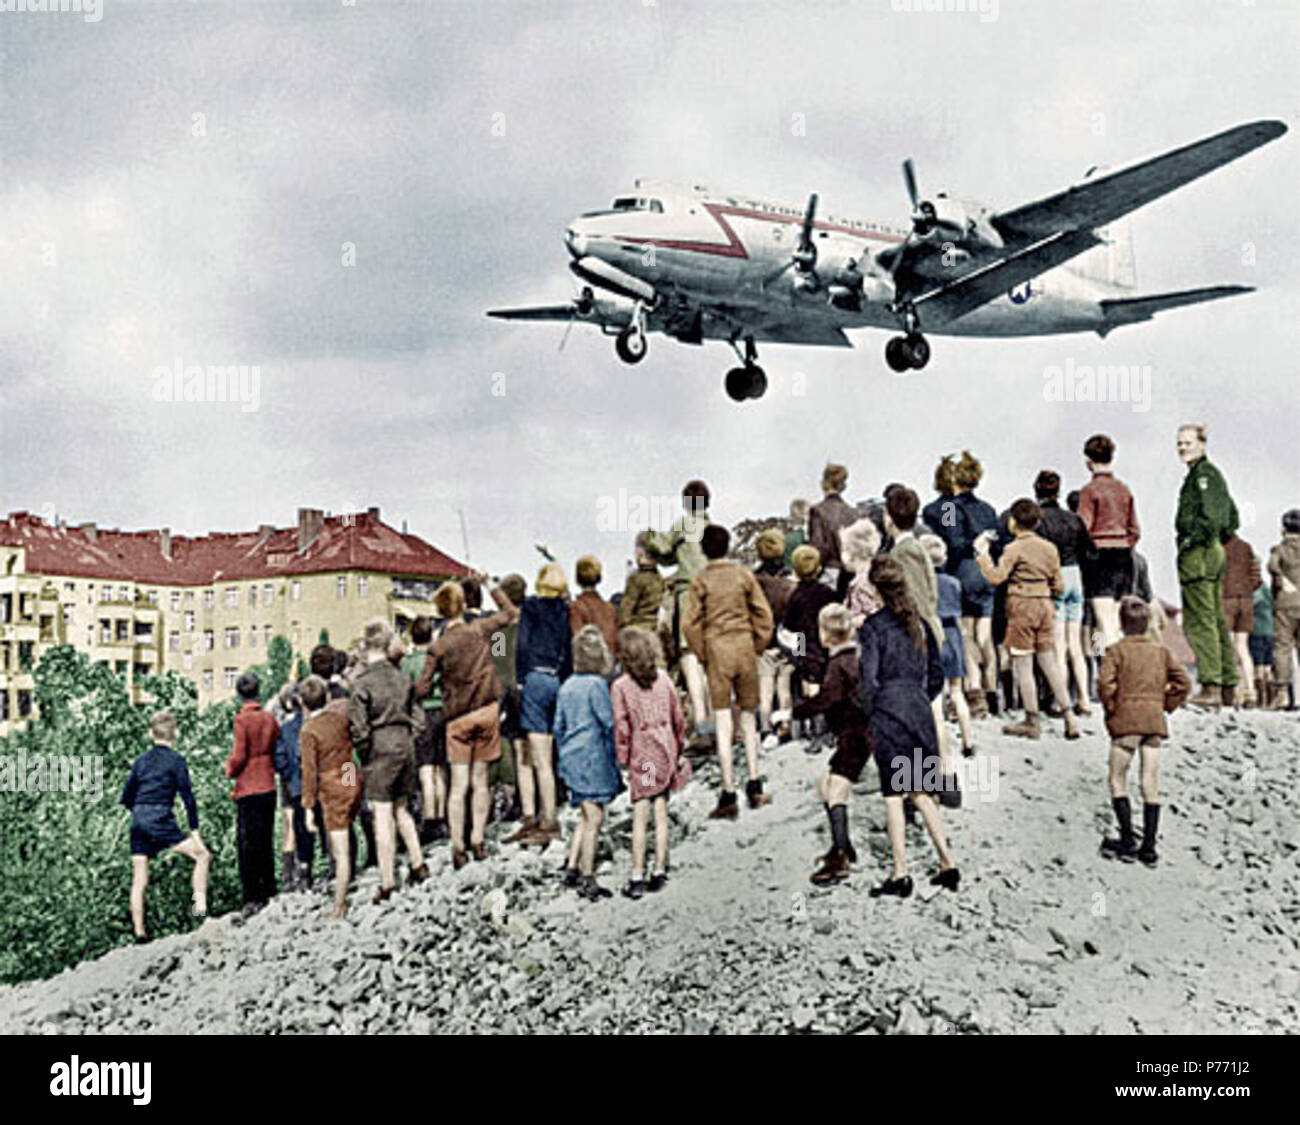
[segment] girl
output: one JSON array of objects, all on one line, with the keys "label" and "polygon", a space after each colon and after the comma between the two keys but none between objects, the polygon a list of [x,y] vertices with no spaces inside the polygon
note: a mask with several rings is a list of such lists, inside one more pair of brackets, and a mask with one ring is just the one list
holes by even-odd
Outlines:
[{"label": "girl", "polygon": [[[681,788],[691,775],[689,762],[679,754],[684,746],[685,718],[679,699],[666,672],[658,668],[654,635],[637,628],[626,628],[619,634],[619,649],[625,673],[614,682],[611,693],[618,764],[629,772],[633,805],[632,875],[622,894],[631,899],[639,899],[647,891],[658,892],[666,882],[668,837],[667,790]],[[647,886],[644,877],[648,822],[651,803],[655,813],[655,867]]]},{"label": "girl", "polygon": [[[148,938],[144,923],[144,903],[149,874],[149,860],[164,850],[172,850],[195,861],[192,876],[193,914],[200,918],[207,913],[206,890],[211,855],[198,832],[198,814],[186,762],[173,748],[177,735],[177,723],[171,712],[161,711],[152,717],[149,729],[154,745],[133,763],[119,802],[131,811],[132,883],[130,893],[130,911],[136,942],[146,942]],[[181,832],[175,820],[174,801],[178,795],[182,798],[191,832],[188,836]]]},{"label": "girl", "polygon": [[580,629],[573,642],[574,672],[558,690],[554,727],[558,750],[558,774],[569,790],[571,807],[580,808],[583,814],[573,835],[565,875],[566,885],[577,886],[581,895],[591,901],[610,896],[611,892],[597,885],[594,876],[596,841],[603,820],[604,808],[623,788],[615,753],[613,736],[614,718],[606,677],[613,660],[598,626],[588,624]]},{"label": "girl", "polygon": [[873,898],[883,895],[910,896],[914,885],[907,871],[903,801],[910,794],[939,853],[940,869],[931,879],[932,884],[956,890],[960,875],[945,841],[939,807],[932,794],[942,786],[936,731],[929,700],[941,690],[943,678],[937,645],[909,595],[902,566],[889,556],[876,556],[868,575],[883,601],[884,609],[868,618],[859,634],[859,704],[867,717],[886,807],[888,833],[893,854],[893,875],[870,893]]},{"label": "girl", "polygon": [[284,826],[281,866],[281,889],[288,892],[310,886],[314,842],[306,829],[301,804],[301,780],[299,740],[302,718],[296,683],[287,683],[281,689],[271,710],[280,727],[274,753],[275,768],[280,780],[281,804]]},{"label": "girl", "polygon": [[841,556],[847,570],[854,572],[844,603],[852,615],[855,629],[860,627],[865,619],[880,608],[880,599],[870,582],[868,575],[870,564],[881,546],[881,533],[871,518],[863,518],[841,530]]},{"label": "girl", "polygon": [[947,547],[940,535],[928,534],[920,537],[920,541],[926,548],[935,567],[938,592],[938,612],[943,629],[944,640],[940,655],[941,667],[957,718],[962,740],[962,755],[970,758],[974,753],[970,710],[963,688],[966,666],[964,640],[961,629],[961,585],[959,580],[943,571],[947,558]]}]

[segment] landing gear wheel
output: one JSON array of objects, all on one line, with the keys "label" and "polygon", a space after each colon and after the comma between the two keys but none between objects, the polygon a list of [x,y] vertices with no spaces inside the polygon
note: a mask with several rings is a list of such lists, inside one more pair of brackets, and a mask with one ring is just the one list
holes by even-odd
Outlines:
[{"label": "landing gear wheel", "polygon": [[616,353],[622,361],[628,364],[637,364],[647,355],[648,346],[644,332],[634,328],[628,328],[620,332],[616,338]]},{"label": "landing gear wheel", "polygon": [[904,340],[906,354],[910,357],[910,367],[918,370],[925,367],[930,358],[930,347],[927,340],[918,333],[911,333]]},{"label": "landing gear wheel", "polygon": [[911,355],[905,337],[895,336],[888,341],[885,350],[885,361],[892,371],[900,373],[909,369],[912,365]]},{"label": "landing gear wheel", "polygon": [[767,377],[762,368],[751,364],[730,369],[726,374],[724,384],[727,395],[734,401],[738,402],[762,397],[767,388]]}]

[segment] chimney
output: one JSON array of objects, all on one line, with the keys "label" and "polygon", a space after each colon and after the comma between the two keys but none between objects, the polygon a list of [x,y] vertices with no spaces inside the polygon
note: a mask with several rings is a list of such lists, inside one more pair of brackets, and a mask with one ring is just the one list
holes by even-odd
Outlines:
[{"label": "chimney", "polygon": [[97,528],[95,522],[85,522],[78,525],[77,530],[80,531],[89,542],[93,543],[97,542]]},{"label": "chimney", "polygon": [[259,525],[256,546],[260,547],[266,543],[274,533],[275,529],[274,525],[264,523]]},{"label": "chimney", "polygon": [[367,514],[368,518],[371,523],[378,523],[380,520],[380,507],[369,507],[367,510]]},{"label": "chimney", "polygon": [[170,563],[173,557],[172,546],[172,540],[170,528],[165,527],[160,529],[159,534],[159,539],[161,554]]},{"label": "chimney", "polygon": [[321,509],[298,508],[298,551],[300,555],[304,555],[324,527],[324,513]]}]

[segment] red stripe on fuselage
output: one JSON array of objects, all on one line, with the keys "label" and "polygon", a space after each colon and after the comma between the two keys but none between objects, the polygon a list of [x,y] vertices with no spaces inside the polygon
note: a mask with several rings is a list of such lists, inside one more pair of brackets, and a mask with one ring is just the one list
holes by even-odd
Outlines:
[{"label": "red stripe on fuselage", "polygon": [[[802,217],[778,214],[727,205],[704,202],[703,206],[718,224],[727,239],[727,244],[683,240],[622,236],[610,236],[620,241],[641,246],[648,245],[731,258],[749,258],[744,245],[724,216],[729,215],[736,217],[788,224],[802,225]],[[881,232],[866,232],[860,229],[838,224],[814,221],[814,230],[848,234],[865,241],[906,242],[905,237]]]}]

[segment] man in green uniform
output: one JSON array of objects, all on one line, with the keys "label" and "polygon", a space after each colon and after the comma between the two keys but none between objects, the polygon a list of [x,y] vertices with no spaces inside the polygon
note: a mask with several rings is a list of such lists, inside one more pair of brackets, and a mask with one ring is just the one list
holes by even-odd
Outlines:
[{"label": "man in green uniform", "polygon": [[1186,425],[1177,432],[1177,452],[1189,469],[1181,487],[1176,515],[1177,563],[1183,609],[1183,630],[1196,657],[1199,693],[1189,701],[1196,706],[1217,707],[1230,698],[1237,679],[1231,636],[1224,623],[1222,603],[1222,580],[1226,563],[1223,542],[1239,528],[1238,513],[1221,472],[1206,457],[1207,435],[1203,425]]}]

